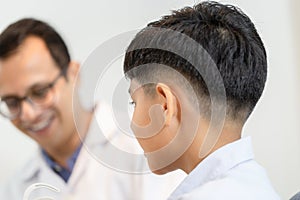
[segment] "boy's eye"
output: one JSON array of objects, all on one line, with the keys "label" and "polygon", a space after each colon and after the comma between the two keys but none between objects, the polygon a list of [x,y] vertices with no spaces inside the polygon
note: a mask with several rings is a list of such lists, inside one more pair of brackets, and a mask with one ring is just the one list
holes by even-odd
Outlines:
[{"label": "boy's eye", "polygon": [[134,101],[133,101],[130,101],[129,104],[134,106],[135,108],[136,104]]}]

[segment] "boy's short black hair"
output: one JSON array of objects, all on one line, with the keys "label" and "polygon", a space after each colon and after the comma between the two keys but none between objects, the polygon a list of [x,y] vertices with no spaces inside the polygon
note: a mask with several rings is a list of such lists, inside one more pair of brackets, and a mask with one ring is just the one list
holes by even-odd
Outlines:
[{"label": "boy's short black hair", "polygon": [[[124,72],[128,78],[140,81],[148,75],[152,77],[154,68],[149,67],[139,72],[131,70],[141,65],[152,63],[156,63],[166,65],[180,72],[189,81],[199,97],[200,105],[209,105],[210,99],[206,83],[195,67],[185,59],[171,52],[153,48],[144,48],[132,50],[140,41],[145,41],[157,33],[153,27],[173,30],[184,34],[199,43],[206,51],[214,62],[223,80],[226,93],[227,105],[227,115],[234,119],[245,121],[252,111],[262,94],[264,88],[267,75],[267,67],[266,52],[262,41],[250,19],[237,7],[230,5],[224,5],[216,2],[206,1],[192,7],[186,7],[177,11],[173,11],[171,15],[165,16],[158,21],[150,23],[147,27],[137,34],[131,43],[125,56],[124,65]],[[184,50],[193,51],[185,42],[180,40],[178,41]],[[160,38],[159,42],[166,42],[176,38]],[[207,62],[197,54],[199,62]]]}]

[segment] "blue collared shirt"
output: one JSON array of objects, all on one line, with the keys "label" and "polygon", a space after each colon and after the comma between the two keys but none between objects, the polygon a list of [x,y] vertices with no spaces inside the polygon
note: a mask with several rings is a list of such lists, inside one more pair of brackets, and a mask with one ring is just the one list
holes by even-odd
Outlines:
[{"label": "blue collared shirt", "polygon": [[66,182],[68,182],[69,177],[70,177],[76,161],[82,146],[83,145],[80,145],[73,154],[67,161],[67,164],[68,168],[65,168],[61,166],[57,163],[47,154],[45,150],[42,149],[42,154],[46,162],[51,169],[56,173]]}]

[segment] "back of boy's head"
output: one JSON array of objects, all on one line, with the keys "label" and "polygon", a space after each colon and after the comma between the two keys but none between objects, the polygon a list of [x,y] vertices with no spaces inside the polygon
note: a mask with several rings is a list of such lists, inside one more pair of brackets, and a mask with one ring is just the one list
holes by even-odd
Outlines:
[{"label": "back of boy's head", "polygon": [[[208,118],[210,115],[210,107],[211,103],[209,91],[207,85],[211,85],[206,81],[214,82],[214,75],[208,80],[204,81],[203,76],[198,68],[203,68],[208,67],[209,59],[205,57],[203,53],[193,55],[194,47],[184,41],[172,36],[169,37],[160,30],[170,30],[184,34],[192,39],[200,45],[210,56],[218,70],[223,82],[226,94],[227,106],[227,118],[244,123],[251,113],[262,94],[267,76],[267,67],[266,52],[263,43],[250,19],[239,9],[230,5],[225,5],[215,2],[202,2],[192,8],[188,7],[175,11],[171,15],[165,16],[160,20],[150,23],[147,27],[138,33],[131,43],[125,56],[124,67],[124,71],[127,77],[141,83],[146,79],[158,81],[165,79],[167,75],[161,67],[152,67],[156,64],[161,64],[169,67],[181,73],[189,82],[193,88],[199,101],[200,109]],[[191,56],[195,56],[197,62],[197,66],[192,65],[187,59],[180,56],[172,51],[156,48],[148,48],[154,45],[162,43],[166,44],[176,42],[181,47],[183,51],[191,52]],[[147,66],[140,70],[133,70],[142,65]],[[141,43],[147,46],[146,48],[140,48]],[[144,91],[151,93],[151,87]]]}]

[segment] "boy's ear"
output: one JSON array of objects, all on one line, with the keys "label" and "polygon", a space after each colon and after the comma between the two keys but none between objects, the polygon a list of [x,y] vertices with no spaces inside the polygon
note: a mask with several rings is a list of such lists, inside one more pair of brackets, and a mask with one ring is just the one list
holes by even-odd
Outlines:
[{"label": "boy's ear", "polygon": [[72,60],[69,64],[67,72],[68,81],[69,80],[73,82],[75,81],[79,72],[80,68],[80,64],[77,62],[73,61]]},{"label": "boy's ear", "polygon": [[168,85],[162,83],[158,83],[156,86],[156,93],[158,96],[160,100],[161,105],[162,105],[165,117],[165,125],[170,125],[172,118],[178,114],[177,101],[177,99],[172,90]]}]

